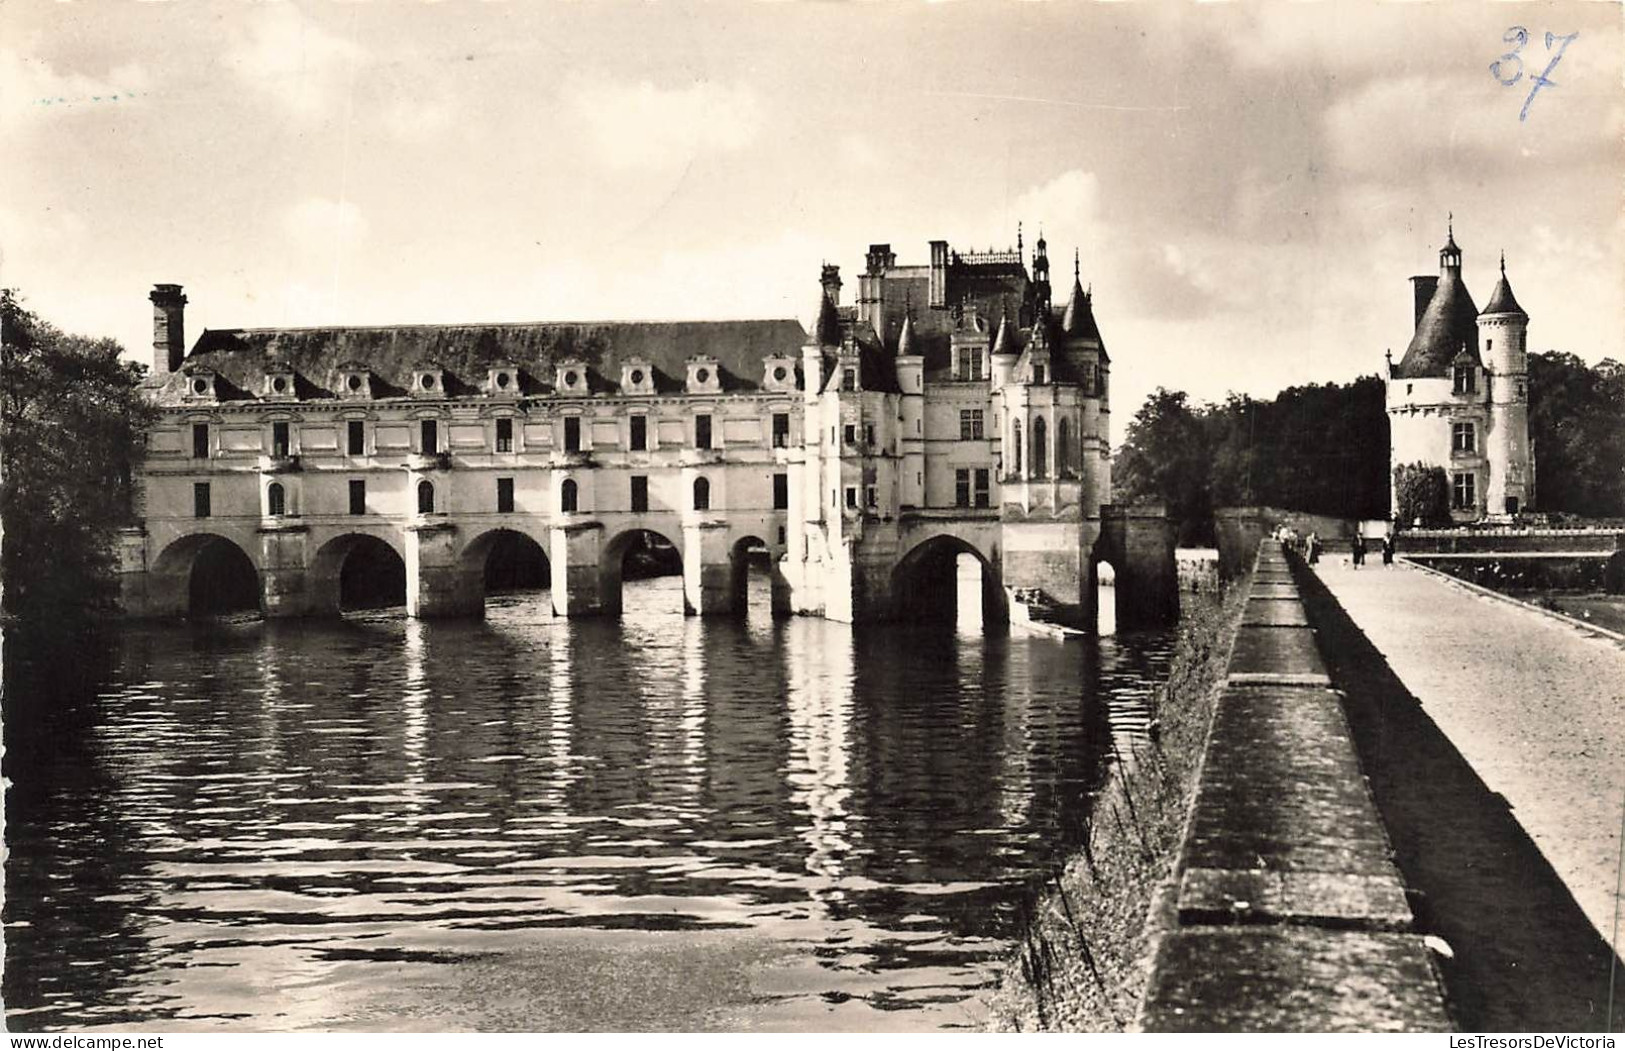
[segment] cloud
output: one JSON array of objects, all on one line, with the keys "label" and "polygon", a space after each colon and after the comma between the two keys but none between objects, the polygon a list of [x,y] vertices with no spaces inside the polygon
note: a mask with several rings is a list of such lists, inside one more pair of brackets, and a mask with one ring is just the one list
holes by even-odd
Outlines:
[{"label": "cloud", "polygon": [[103,77],[58,70],[43,60],[26,56],[10,48],[0,48],[0,127],[15,128],[27,122],[70,114],[112,113],[136,105],[149,87],[150,77],[142,65],[131,63],[114,67]]},{"label": "cloud", "polygon": [[241,79],[295,116],[308,117],[324,114],[345,89],[348,73],[365,54],[357,45],[326,32],[292,3],[268,3],[254,9],[246,31],[225,55],[225,63]]},{"label": "cloud", "polygon": [[292,243],[303,251],[312,253],[353,248],[365,238],[368,222],[359,207],[352,202],[313,197],[286,208],[281,215],[281,229]]},{"label": "cloud", "polygon": [[756,94],[745,85],[730,86],[703,81],[682,88],[662,89],[647,80],[628,84],[594,76],[574,76],[565,82],[561,95],[568,113],[583,125],[600,158],[613,167],[624,169],[682,164],[705,152],[735,152],[750,143],[763,125],[763,108]]}]

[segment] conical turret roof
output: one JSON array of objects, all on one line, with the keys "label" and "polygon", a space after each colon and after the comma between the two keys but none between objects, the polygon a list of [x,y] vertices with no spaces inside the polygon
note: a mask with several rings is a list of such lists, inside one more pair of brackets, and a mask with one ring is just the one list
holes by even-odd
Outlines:
[{"label": "conical turret roof", "polygon": [[1505,271],[1505,259],[1503,254],[1501,266],[1501,276],[1481,314],[1513,314],[1528,317],[1515,299]]},{"label": "conical turret roof", "polygon": [[1001,316],[1001,320],[994,339],[991,351],[992,355],[1009,354],[1013,355],[1020,353],[1006,314]]},{"label": "conical turret roof", "polygon": [[814,341],[819,346],[838,346],[841,342],[841,325],[835,304],[830,299],[828,294],[820,290],[818,310],[812,333]]},{"label": "conical turret roof", "polygon": [[914,355],[918,352],[915,346],[914,327],[911,313],[905,313],[897,345],[897,353],[898,357]]},{"label": "conical turret roof", "polygon": [[1062,320],[1062,331],[1067,338],[1090,338],[1099,341],[1100,333],[1092,312],[1091,298],[1082,287],[1079,277],[1075,275],[1074,284]]},{"label": "conical turret roof", "polygon": [[1478,364],[1478,311],[1456,267],[1446,267],[1399,365],[1398,375],[1402,378],[1444,377],[1450,374],[1450,366],[1464,347],[1472,360]]}]

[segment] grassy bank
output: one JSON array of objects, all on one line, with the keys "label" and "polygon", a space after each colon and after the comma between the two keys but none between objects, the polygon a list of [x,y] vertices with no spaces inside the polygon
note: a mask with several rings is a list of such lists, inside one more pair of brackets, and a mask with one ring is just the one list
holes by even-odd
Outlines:
[{"label": "grassy bank", "polygon": [[1051,880],[1031,905],[1022,937],[989,1004],[988,1028],[1005,1031],[1119,1031],[1133,1020],[1149,968],[1150,933],[1147,926],[1154,895],[1173,870],[1214,704],[1222,685],[1230,648],[1244,607],[1246,587],[1232,585],[1219,604],[1205,607],[1185,617],[1167,682],[1156,692],[1156,734],[1119,760],[1081,830],[1083,846]]}]

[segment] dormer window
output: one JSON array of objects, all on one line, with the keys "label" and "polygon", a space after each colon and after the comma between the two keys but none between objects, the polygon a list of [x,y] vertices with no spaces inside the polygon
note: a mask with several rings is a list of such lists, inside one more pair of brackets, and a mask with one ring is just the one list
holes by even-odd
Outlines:
[{"label": "dormer window", "polygon": [[1476,388],[1476,370],[1471,364],[1457,364],[1453,370],[1453,392],[1458,395],[1475,393]]},{"label": "dormer window", "polygon": [[559,394],[585,395],[589,392],[586,364],[578,359],[567,359],[558,363],[556,370],[556,388]]},{"label": "dormer window", "polygon": [[653,375],[654,369],[647,360],[640,358],[631,358],[622,363],[620,387],[623,394],[632,395],[652,395],[656,393]]},{"label": "dormer window", "polygon": [[520,392],[517,368],[510,363],[503,362],[494,365],[488,370],[487,393],[494,397],[518,397]]},{"label": "dormer window", "polygon": [[415,369],[413,374],[411,394],[418,397],[444,397],[444,372],[438,365],[424,364]]},{"label": "dormer window", "polygon": [[263,388],[264,396],[269,400],[290,400],[295,398],[295,377],[291,367],[277,365],[266,368]]},{"label": "dormer window", "polygon": [[858,388],[858,370],[854,367],[846,367],[842,369],[840,387],[841,392],[856,392]]},{"label": "dormer window", "polygon": [[371,374],[367,367],[357,362],[339,366],[338,373],[337,388],[339,396],[346,399],[359,400],[371,398]]},{"label": "dormer window", "polygon": [[720,379],[717,359],[708,355],[696,355],[689,358],[687,364],[687,391],[691,394],[709,394],[720,393]]},{"label": "dormer window", "polygon": [[768,390],[779,391],[794,390],[796,383],[794,359],[786,356],[772,356],[764,359],[763,387]]},{"label": "dormer window", "polygon": [[204,369],[196,369],[187,373],[186,379],[185,398],[190,401],[217,401],[216,376],[212,370]]},{"label": "dormer window", "polygon": [[955,355],[954,370],[954,381],[965,382],[981,381],[985,378],[983,352],[980,346],[957,346],[952,349]]}]

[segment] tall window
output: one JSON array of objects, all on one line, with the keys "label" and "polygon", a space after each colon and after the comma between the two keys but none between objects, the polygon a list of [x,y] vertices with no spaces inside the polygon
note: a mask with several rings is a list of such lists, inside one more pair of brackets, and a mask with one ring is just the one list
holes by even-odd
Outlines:
[{"label": "tall window", "polygon": [[1457,422],[1452,424],[1452,450],[1457,453],[1470,453],[1475,451],[1475,425],[1470,422]]},{"label": "tall window", "polygon": [[842,372],[841,391],[846,392],[855,392],[857,389],[857,370],[854,368],[844,368]]},{"label": "tall window", "polygon": [[194,424],[192,428],[192,458],[205,459],[209,457],[209,426],[205,424]]},{"label": "tall window", "polygon": [[564,419],[564,446],[566,452],[579,452],[581,448],[581,421],[579,417],[567,415]]},{"label": "tall window", "polygon": [[508,453],[513,451],[513,419],[504,417],[496,419],[496,451],[500,453]]},{"label": "tall window", "polygon": [[198,518],[209,518],[211,513],[211,504],[210,483],[203,482],[193,484],[194,496],[194,516]]},{"label": "tall window", "polygon": [[284,458],[290,456],[290,428],[288,422],[279,421],[272,424],[273,431],[272,438],[272,456],[280,458]]},{"label": "tall window", "polygon": [[1453,370],[1454,384],[1454,394],[1469,394],[1474,392],[1476,388],[1475,368],[1470,365],[1465,364],[1455,366]]},{"label": "tall window", "polygon": [[956,381],[979,381],[984,379],[982,350],[978,347],[962,347],[957,350],[954,377]]},{"label": "tall window", "polygon": [[1475,474],[1468,472],[1454,474],[1452,492],[1453,498],[1452,505],[1455,510],[1472,510],[1476,508],[1476,483]]},{"label": "tall window", "polygon": [[970,508],[972,499],[972,481],[970,469],[960,468],[955,470],[955,507]]},{"label": "tall window", "polygon": [[864,424],[865,444],[872,447],[876,444],[876,436],[874,424]]},{"label": "tall window", "polygon": [[877,487],[873,485],[865,486],[865,507],[872,509],[878,508],[878,492]]},{"label": "tall window", "polygon": [[418,513],[423,514],[434,513],[434,485],[427,480],[422,480],[417,487],[417,497]]},{"label": "tall window", "polygon": [[790,417],[788,413],[773,413],[772,418],[772,446],[776,448],[783,448],[789,446]]},{"label": "tall window", "polygon": [[974,470],[974,506],[978,508],[988,508],[990,504],[990,470],[983,468]]},{"label": "tall window", "polygon": [[647,416],[639,414],[631,416],[629,422],[629,448],[634,451],[645,451],[647,447]]},{"label": "tall window", "polygon": [[1041,416],[1034,419],[1032,426],[1032,446],[1031,450],[1032,476],[1036,478],[1047,478],[1048,458],[1046,420]]},{"label": "tall window", "polygon": [[712,449],[712,416],[708,414],[696,414],[695,419],[695,448],[700,449]]},{"label": "tall window", "polygon": [[282,516],[286,514],[286,499],[284,487],[279,483],[272,482],[267,488],[267,510],[270,517]]},{"label": "tall window", "polygon": [[560,511],[567,513],[575,513],[578,508],[578,485],[573,479],[567,479],[562,482],[560,493]]},{"label": "tall window", "polygon": [[1033,378],[1032,382],[1036,385],[1042,385],[1046,383],[1046,367],[1042,364],[1035,364],[1032,366]]},{"label": "tall window", "polygon": [[960,409],[960,440],[982,440],[985,435],[984,411],[980,409]]},{"label": "tall window", "polygon": [[347,446],[348,454],[352,456],[360,456],[365,454],[365,428],[364,421],[358,420],[349,420],[347,424]]},{"label": "tall window", "polygon": [[857,506],[857,488],[854,486],[849,486],[844,489],[845,495],[845,507],[855,509]]},{"label": "tall window", "polygon": [[708,510],[710,506],[710,485],[708,479],[700,477],[693,482],[693,506],[695,510]]},{"label": "tall window", "polygon": [[1064,416],[1058,422],[1055,455],[1056,477],[1068,477],[1071,469],[1070,431],[1069,422]]},{"label": "tall window", "polygon": [[640,513],[649,511],[648,480],[647,476],[632,476],[630,480],[631,486],[631,511]]},{"label": "tall window", "polygon": [[350,515],[362,515],[366,513],[366,484],[364,480],[349,480],[348,485],[348,509]]},{"label": "tall window", "polygon": [[499,513],[512,513],[514,509],[514,479],[510,477],[498,477],[497,482],[497,509]]},{"label": "tall window", "polygon": [[436,455],[439,451],[438,438],[438,426],[436,420],[427,419],[420,421],[421,451],[423,455]]},{"label": "tall window", "polygon": [[1019,420],[1012,420],[1011,474],[1018,477],[1022,472],[1022,439],[1021,426]]},{"label": "tall window", "polygon": [[784,473],[775,473],[773,477],[773,510],[787,510],[789,505],[789,494],[788,475]]}]

